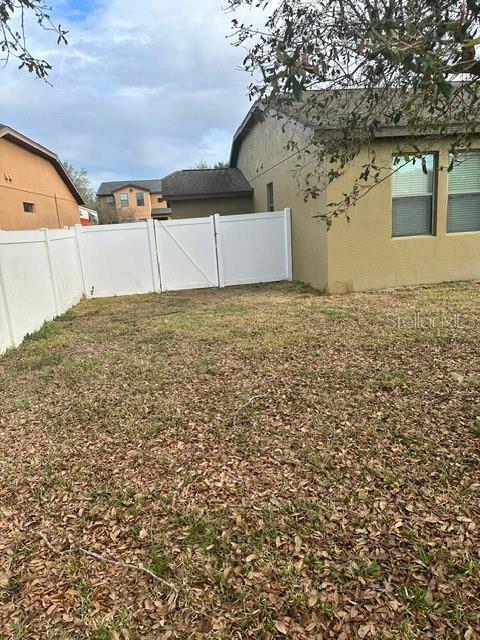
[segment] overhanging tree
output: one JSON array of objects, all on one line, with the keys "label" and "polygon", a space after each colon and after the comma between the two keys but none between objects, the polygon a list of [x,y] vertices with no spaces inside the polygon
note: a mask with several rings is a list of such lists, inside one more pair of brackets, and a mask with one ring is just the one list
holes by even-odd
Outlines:
[{"label": "overhanging tree", "polygon": [[76,168],[72,163],[67,160],[62,161],[62,163],[69,175],[73,183],[85,202],[86,207],[93,210],[97,210],[97,201],[95,193],[92,188],[88,171],[85,167]]},{"label": "overhanging tree", "polygon": [[43,0],[0,0],[0,60],[4,66],[13,58],[17,61],[20,69],[25,69],[45,81],[52,67],[48,61],[35,55],[28,44],[28,25],[36,24],[39,29],[52,33],[58,44],[67,44],[66,38],[68,31],[53,22],[51,7]]},{"label": "overhanging tree", "polygon": [[202,161],[197,162],[193,165],[192,169],[202,170],[211,169],[222,169],[230,167],[228,161],[218,161],[212,164],[204,160],[200,160]]},{"label": "overhanging tree", "polygon": [[[328,131],[328,135],[312,135],[307,148],[301,148],[292,140],[289,148],[296,151],[298,159],[297,175],[301,176],[306,198],[316,198],[323,187],[343,174],[347,166],[365,149],[370,150],[351,191],[345,194],[340,202],[332,203],[325,216],[328,222],[340,214],[347,215],[356,201],[405,162],[418,161],[425,168],[425,155],[431,148],[433,138],[445,138],[452,152],[452,163],[458,160],[458,149],[469,147],[478,129],[479,105],[480,59],[475,55],[479,40],[480,1],[381,0],[228,0],[233,11],[243,5],[255,6],[267,13],[263,29],[234,19],[235,44],[248,48],[243,67],[253,75],[249,93],[267,108],[290,114],[301,107],[303,116],[318,131]],[[401,126],[406,134],[396,146],[397,164],[381,167],[374,150],[376,137],[381,129]]]}]

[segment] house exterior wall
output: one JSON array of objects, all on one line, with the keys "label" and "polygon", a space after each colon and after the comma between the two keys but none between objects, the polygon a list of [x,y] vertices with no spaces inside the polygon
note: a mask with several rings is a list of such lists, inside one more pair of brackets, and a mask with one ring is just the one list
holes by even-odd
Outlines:
[{"label": "house exterior wall", "polygon": [[302,185],[292,173],[296,165],[296,156],[286,149],[286,145],[292,138],[303,147],[307,139],[303,130],[287,127],[282,131],[282,123],[276,118],[268,117],[255,124],[242,140],[236,165],[242,172],[254,189],[254,212],[267,212],[267,185],[273,182],[274,210],[280,210],[287,207],[292,208],[292,228],[293,274],[294,279],[302,281],[322,290],[326,288],[328,279],[327,268],[327,235],[325,223],[315,216],[325,212],[326,200],[325,193],[319,198],[305,203],[302,192]]},{"label": "house exterior wall", "polygon": [[172,209],[172,219],[177,219],[205,217],[215,214],[234,214],[251,213],[254,211],[253,206],[253,198],[250,196],[242,196],[240,197],[229,197],[200,199],[169,201]]},{"label": "house exterior wall", "polygon": [[97,196],[97,205],[99,216],[99,223],[102,224],[106,222],[115,210],[114,206],[108,204],[106,196]]},{"label": "house exterior wall", "polygon": [[[149,219],[151,218],[151,209],[152,209],[150,196],[150,192],[147,190],[135,187],[128,187],[126,188],[122,188],[114,192],[113,196],[115,200],[115,207],[120,217],[127,217],[132,220]],[[122,193],[127,193],[129,200],[129,207],[122,207],[120,199]],[[136,201],[136,192],[144,194],[144,206],[137,206]]]},{"label": "house exterior wall", "polygon": [[[391,177],[376,186],[350,210],[351,223],[342,218],[335,220],[328,234],[328,292],[335,293],[411,285],[480,278],[480,232],[447,234],[448,172],[448,143],[444,140],[430,145],[438,154],[438,167],[444,167],[437,175],[436,222],[436,235],[391,238],[392,210],[392,182]],[[338,201],[342,193],[348,192],[366,160],[366,151],[352,163],[345,175],[328,186],[327,195],[330,202]],[[393,140],[377,143],[377,164],[389,167],[395,148]],[[480,148],[480,139],[472,148]]]},{"label": "house exterior wall", "polygon": [[[0,139],[0,230],[22,230],[46,227],[51,228],[62,228],[66,226],[71,226],[80,222],[79,205],[59,174],[49,161],[5,139]],[[34,213],[26,213],[23,206],[24,202],[32,203],[34,207]]]},{"label": "house exterior wall", "polygon": [[162,193],[151,193],[150,196],[150,209],[167,208],[167,203],[163,198]]},{"label": "house exterior wall", "polygon": [[[152,209],[166,208],[168,204],[164,201],[161,193],[151,193],[147,190],[134,187],[128,187],[119,189],[113,193],[114,201],[113,205],[108,203],[108,196],[97,196],[101,221],[108,222],[113,222],[132,221],[144,219],[150,219],[152,216]],[[144,195],[145,206],[139,208],[136,203],[136,193],[141,191]],[[120,196],[121,193],[127,193],[129,198],[129,207],[121,207]],[[162,202],[157,202],[159,197]]]}]

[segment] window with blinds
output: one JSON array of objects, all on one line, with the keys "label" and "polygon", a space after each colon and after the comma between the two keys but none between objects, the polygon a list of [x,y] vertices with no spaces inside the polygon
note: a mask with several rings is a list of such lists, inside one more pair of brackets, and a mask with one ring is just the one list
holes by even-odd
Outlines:
[{"label": "window with blinds", "polygon": [[452,233],[475,231],[480,231],[480,151],[470,151],[459,154],[448,177],[448,188],[449,192],[448,199],[447,232]]},{"label": "window with blinds", "polygon": [[433,209],[435,177],[434,178],[435,160],[433,153],[425,156],[425,172],[422,166],[422,160],[413,156],[407,161],[403,158],[393,158],[392,163],[392,209],[392,237],[399,237],[423,235],[433,235]]}]

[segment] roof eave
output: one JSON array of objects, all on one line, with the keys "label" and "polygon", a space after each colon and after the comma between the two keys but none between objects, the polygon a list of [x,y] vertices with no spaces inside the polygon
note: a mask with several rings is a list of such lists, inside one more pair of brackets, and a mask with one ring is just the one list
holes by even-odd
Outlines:
[{"label": "roof eave", "polygon": [[108,195],[112,195],[116,193],[125,189],[132,188],[138,189],[145,192],[149,193],[153,193],[152,192],[149,188],[145,187],[143,187],[135,183],[127,183],[123,185],[112,191],[112,194],[108,194]]},{"label": "roof eave", "polygon": [[0,130],[0,138],[4,138],[41,157],[49,161],[54,167],[80,206],[86,204],[57,155],[53,152],[25,136],[19,132],[7,126]]},{"label": "roof eave", "polygon": [[210,193],[199,194],[179,195],[163,193],[164,200],[172,201],[206,199],[222,198],[237,197],[245,197],[252,196],[253,192],[253,188],[248,190],[245,190],[232,192]]},{"label": "roof eave", "polygon": [[[450,135],[461,133],[466,126],[460,123],[456,123],[451,125],[445,124],[443,130],[423,130],[413,131],[405,126],[400,126],[384,127],[375,132],[373,137],[380,139],[386,138],[417,137],[426,137],[433,138],[447,134]],[[314,130],[316,134],[332,134],[342,131],[342,128],[338,127],[333,127],[329,128],[323,127],[316,127]]]},{"label": "roof eave", "polygon": [[267,107],[258,100],[250,109],[235,133],[233,138],[229,163],[231,168],[235,168],[238,160],[239,150],[244,137],[253,127],[259,117],[272,116],[282,120],[291,127],[298,128],[304,133],[306,132],[310,133],[314,130],[308,124],[301,121],[302,120],[286,113],[279,108],[275,109]]},{"label": "roof eave", "polygon": [[245,134],[250,130],[255,119],[262,111],[261,105],[258,100],[252,106],[244,118],[242,122],[236,131],[233,137],[229,163],[230,168],[236,168],[236,164],[238,159],[239,148]]}]

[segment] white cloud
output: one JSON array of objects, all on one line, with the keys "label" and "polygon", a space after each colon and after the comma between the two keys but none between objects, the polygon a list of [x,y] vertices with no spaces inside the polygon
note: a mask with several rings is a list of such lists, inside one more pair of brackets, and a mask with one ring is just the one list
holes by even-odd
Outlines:
[{"label": "white cloud", "polygon": [[232,47],[229,40],[231,15],[222,10],[225,0],[137,0],[111,0],[100,4],[80,21],[71,2],[63,0],[57,7],[59,20],[70,29],[69,47],[55,47],[47,33],[35,42],[37,51],[54,64],[50,87],[11,65],[1,72],[0,121],[20,130],[74,163],[88,168],[95,182],[105,179],[142,178],[158,177],[201,160],[214,161],[227,159],[232,135],[249,106],[247,91],[249,76],[239,70],[244,51]]}]

